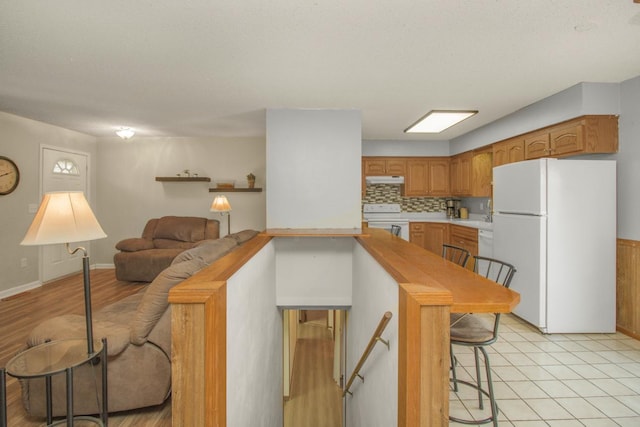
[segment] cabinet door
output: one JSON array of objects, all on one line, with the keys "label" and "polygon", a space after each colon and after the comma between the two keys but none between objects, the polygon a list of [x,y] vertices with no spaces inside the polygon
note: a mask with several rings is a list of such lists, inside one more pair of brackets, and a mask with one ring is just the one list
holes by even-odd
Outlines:
[{"label": "cabinet door", "polygon": [[406,161],[403,159],[387,159],[385,169],[386,167],[386,174],[389,175],[400,176],[404,176],[406,172]]},{"label": "cabinet door", "polygon": [[493,149],[493,167],[524,160],[524,138],[518,137],[494,144]]},{"label": "cabinet door", "polygon": [[428,193],[428,172],[429,162],[425,159],[414,159],[406,161],[407,168],[407,172],[405,176],[405,196],[426,196]]},{"label": "cabinet door", "polygon": [[450,174],[449,165],[450,163],[448,159],[429,159],[428,182],[428,194],[432,196],[446,196],[450,194]]},{"label": "cabinet door", "polygon": [[524,159],[524,138],[518,138],[516,139],[510,140],[507,146],[507,163],[511,163],[525,160]]},{"label": "cabinet door", "polygon": [[409,241],[412,243],[424,248],[425,246],[425,227],[424,223],[416,222],[410,222],[410,236]]},{"label": "cabinet door", "polygon": [[540,133],[529,136],[524,139],[525,157],[526,160],[544,157],[549,155],[549,150],[550,146],[549,141],[549,133]]},{"label": "cabinet door", "polygon": [[459,196],[470,196],[472,193],[471,189],[472,177],[472,158],[473,154],[470,152],[466,153],[463,153],[460,158],[460,162],[458,174],[459,184]]},{"label": "cabinet door", "polygon": [[508,140],[503,142],[495,143],[493,146],[493,167],[498,166],[510,163],[508,160]]},{"label": "cabinet door", "polygon": [[[456,246],[463,248],[469,251],[472,257],[478,254],[478,246],[477,229],[455,225],[450,225],[450,244]],[[473,261],[471,258],[466,267],[473,270]]]},{"label": "cabinet door", "polygon": [[456,157],[453,157],[450,162],[450,190],[452,195],[457,195],[460,191],[459,168],[460,170],[460,158]]},{"label": "cabinet door", "polygon": [[442,246],[448,239],[448,224],[444,223],[425,223],[425,227],[424,248],[438,255],[442,255]]},{"label": "cabinet door", "polygon": [[375,159],[369,158],[364,160],[364,174],[367,176],[385,175],[386,163],[386,159]]},{"label": "cabinet door", "polygon": [[466,152],[452,157],[450,164],[450,182],[451,194],[458,196],[471,196],[472,164],[473,152]]},{"label": "cabinet door", "polygon": [[583,126],[579,124],[553,130],[550,134],[550,145],[551,155],[554,156],[580,152],[584,150]]},{"label": "cabinet door", "polygon": [[474,152],[472,160],[472,197],[491,197],[492,187],[492,152],[490,151],[484,150],[479,152]]}]

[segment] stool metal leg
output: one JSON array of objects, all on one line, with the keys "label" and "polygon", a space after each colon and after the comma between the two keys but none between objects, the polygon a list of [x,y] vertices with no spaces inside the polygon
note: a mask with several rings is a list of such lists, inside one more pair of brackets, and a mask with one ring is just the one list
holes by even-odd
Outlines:
[{"label": "stool metal leg", "polygon": [[5,370],[3,367],[0,371],[0,412],[1,410],[0,417],[0,427],[7,427],[7,413],[6,390],[6,379]]},{"label": "stool metal leg", "polygon": [[50,375],[46,375],[45,378],[45,382],[46,404],[46,413],[47,425],[53,424],[52,407],[52,379]]},{"label": "stool metal leg", "polygon": [[67,426],[73,427],[74,423],[73,414],[73,368],[68,368],[66,369],[67,407]]},{"label": "stool metal leg", "polygon": [[104,427],[108,427],[108,386],[107,353],[107,342],[106,338],[102,338],[102,342],[103,346],[101,354],[102,360],[102,401],[103,403],[102,408],[102,412],[101,416]]}]

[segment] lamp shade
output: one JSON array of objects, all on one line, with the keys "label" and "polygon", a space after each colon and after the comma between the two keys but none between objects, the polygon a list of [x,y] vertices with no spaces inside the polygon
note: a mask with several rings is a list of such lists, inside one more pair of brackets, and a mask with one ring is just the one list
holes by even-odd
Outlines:
[{"label": "lamp shade", "polygon": [[36,215],[23,240],[20,245],[42,245],[77,242],[98,239],[107,237],[99,224],[82,192],[52,192],[44,195]]},{"label": "lamp shade", "polygon": [[214,199],[211,205],[210,210],[212,212],[228,212],[232,210],[230,205],[225,195],[219,195],[214,198]]}]

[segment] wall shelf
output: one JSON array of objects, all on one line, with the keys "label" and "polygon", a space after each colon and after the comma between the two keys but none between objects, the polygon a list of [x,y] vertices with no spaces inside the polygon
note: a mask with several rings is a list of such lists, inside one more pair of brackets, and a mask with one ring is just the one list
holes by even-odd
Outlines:
[{"label": "wall shelf", "polygon": [[155,180],[161,182],[210,182],[212,178],[206,177],[179,177],[175,176],[177,177],[155,177]]},{"label": "wall shelf", "polygon": [[261,188],[237,188],[233,187],[235,188],[209,188],[209,192],[261,192],[264,190]]}]

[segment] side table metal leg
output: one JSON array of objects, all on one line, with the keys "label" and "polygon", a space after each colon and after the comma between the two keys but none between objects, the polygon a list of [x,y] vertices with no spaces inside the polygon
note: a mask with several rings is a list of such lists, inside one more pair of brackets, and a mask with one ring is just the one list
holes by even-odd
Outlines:
[{"label": "side table metal leg", "polygon": [[7,415],[6,392],[6,379],[5,370],[3,367],[0,371],[0,427],[7,427]]},{"label": "side table metal leg", "polygon": [[50,375],[46,375],[45,378],[46,405],[46,411],[47,425],[53,424],[52,409],[52,380]]},{"label": "side table metal leg", "polygon": [[104,427],[108,427],[108,381],[107,358],[107,339],[102,337],[102,343],[103,347],[101,352],[102,362],[102,401],[103,403],[102,408],[102,412],[101,416]]},{"label": "side table metal leg", "polygon": [[67,399],[67,426],[73,427],[74,423],[73,414],[73,368],[66,368],[66,377]]}]

